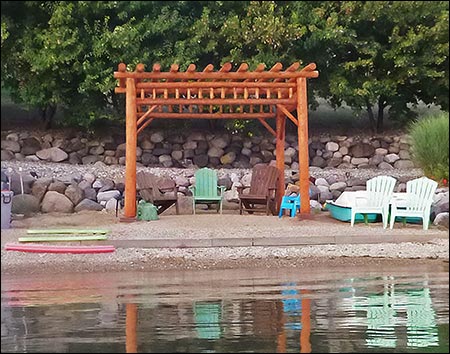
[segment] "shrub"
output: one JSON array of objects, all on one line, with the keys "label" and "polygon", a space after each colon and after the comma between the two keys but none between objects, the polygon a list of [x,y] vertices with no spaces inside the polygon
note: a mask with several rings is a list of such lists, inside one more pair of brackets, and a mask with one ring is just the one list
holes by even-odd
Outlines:
[{"label": "shrub", "polygon": [[412,157],[417,164],[422,168],[425,174],[431,178],[441,182],[448,181],[449,175],[449,112],[440,112],[425,117],[412,123],[410,127],[409,132],[411,139],[411,145]]}]

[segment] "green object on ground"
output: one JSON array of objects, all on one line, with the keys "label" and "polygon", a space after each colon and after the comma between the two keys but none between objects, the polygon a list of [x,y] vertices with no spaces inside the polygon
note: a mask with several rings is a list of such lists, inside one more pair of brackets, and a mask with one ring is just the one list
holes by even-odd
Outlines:
[{"label": "green object on ground", "polygon": [[74,235],[76,236],[40,236],[26,237],[22,237],[18,238],[19,243],[20,242],[48,242],[77,241],[88,241],[105,240],[108,238],[104,235],[94,235],[82,236],[78,236]]},{"label": "green object on ground", "polygon": [[137,219],[140,220],[150,221],[153,220],[158,220],[157,207],[151,203],[142,200],[138,202],[137,213]]},{"label": "green object on ground", "polygon": [[109,230],[99,229],[98,230],[92,229],[29,229],[31,230],[27,230],[27,234],[106,234],[110,232]]}]

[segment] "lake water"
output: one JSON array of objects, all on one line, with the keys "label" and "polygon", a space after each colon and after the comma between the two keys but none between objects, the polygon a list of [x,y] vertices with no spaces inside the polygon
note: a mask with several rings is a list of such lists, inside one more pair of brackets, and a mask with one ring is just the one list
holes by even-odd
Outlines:
[{"label": "lake water", "polygon": [[29,353],[44,352],[64,353],[113,352],[191,352],[195,353],[234,352],[284,352],[321,353],[334,352],[449,353],[449,274],[448,263],[440,262],[432,265],[376,267],[328,267],[254,270],[250,269],[142,272],[16,276],[1,276],[1,352]]}]

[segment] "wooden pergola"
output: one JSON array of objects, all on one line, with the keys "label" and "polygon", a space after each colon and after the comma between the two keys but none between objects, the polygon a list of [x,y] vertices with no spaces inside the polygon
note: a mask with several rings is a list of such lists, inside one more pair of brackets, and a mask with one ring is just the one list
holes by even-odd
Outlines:
[{"label": "wooden pergola", "polygon": [[[151,72],[146,72],[143,64],[137,64],[135,71],[128,71],[126,64],[120,63],[114,76],[119,82],[114,92],[126,94],[126,163],[124,216],[133,219],[136,215],[136,154],[138,134],[155,119],[258,119],[276,139],[276,164],[280,174],[277,187],[277,200],[279,206],[284,190],[284,157],[286,116],[298,127],[299,172],[301,203],[300,215],[310,215],[309,185],[307,78],[317,78],[319,74],[313,62],[300,70],[300,63],[296,62],[284,70],[281,63],[277,63],[270,70],[265,70],[265,64],[258,65],[254,71],[248,71],[248,64],[242,63],[236,71],[232,71],[232,63],[226,63],[216,72],[212,64],[207,65],[203,71],[196,71],[195,64],[190,64],[185,72],[180,72],[178,64],[172,64],[169,72],[162,72],[160,64],[154,64]],[[270,118],[276,118],[276,126],[275,130],[265,121]]]}]

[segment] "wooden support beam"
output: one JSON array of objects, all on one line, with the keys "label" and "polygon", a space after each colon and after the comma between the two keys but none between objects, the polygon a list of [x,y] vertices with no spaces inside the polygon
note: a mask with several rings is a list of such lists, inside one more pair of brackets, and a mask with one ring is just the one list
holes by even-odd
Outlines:
[{"label": "wooden support beam", "polygon": [[310,212],[309,180],[309,163],[308,140],[308,114],[307,91],[306,78],[297,78],[297,103],[298,127],[298,135],[299,167],[299,177],[300,187],[301,203],[300,216],[303,214],[309,216]]},{"label": "wooden support beam", "polygon": [[167,72],[162,72],[158,73],[154,72],[145,72],[141,73],[133,72],[114,72],[114,77],[118,79],[123,78],[136,78],[143,79],[164,80],[168,79],[183,80],[205,79],[222,80],[241,80],[248,79],[252,80],[267,79],[289,79],[302,77],[309,78],[314,78],[318,77],[318,71],[305,71],[289,72],[285,71],[275,72],[266,71],[262,72],[224,72],[220,71],[212,72],[198,72],[194,71],[192,72],[179,72],[175,73]]},{"label": "wooden support beam", "polygon": [[[126,72],[126,64],[124,63],[120,63],[118,66],[118,71],[124,73]],[[119,87],[121,88],[125,88],[126,86],[126,79],[124,78],[120,79],[119,80]]]},{"label": "wooden support beam", "polygon": [[196,65],[194,64],[190,64],[187,69],[186,71],[187,73],[191,73],[196,72]]},{"label": "wooden support beam", "polygon": [[124,216],[128,218],[134,218],[136,215],[136,161],[137,139],[137,116],[135,80],[129,77],[126,82],[126,87],[127,91],[126,96],[126,155],[125,178],[125,197]]},{"label": "wooden support beam", "polygon": [[137,126],[138,126],[146,120],[147,118],[157,107],[155,104],[154,106],[152,106],[145,112],[143,114],[137,121]]},{"label": "wooden support beam", "polygon": [[223,64],[221,68],[220,68],[218,72],[221,73],[228,73],[230,72],[232,68],[232,64],[229,62],[227,62]]},{"label": "wooden support beam", "polygon": [[298,121],[287,109],[282,105],[277,105],[277,109],[281,111],[284,114],[298,127]]},{"label": "wooden support beam", "polygon": [[156,118],[149,118],[148,120],[144,122],[142,126],[137,129],[137,135],[139,135],[152,121]]},{"label": "wooden support beam", "polygon": [[229,104],[238,105],[242,104],[247,105],[270,105],[277,104],[290,105],[295,104],[295,98],[287,99],[289,98],[270,98],[272,99],[262,98],[257,99],[255,98],[245,98],[245,91],[244,94],[244,98],[234,99],[230,97],[226,98],[205,98],[201,99],[197,98],[193,98],[189,99],[185,98],[178,98],[180,99],[172,98],[167,99],[161,98],[152,98],[138,99],[136,104],[143,105],[174,105],[178,104],[185,105],[203,105],[207,104],[218,105],[231,105]]},{"label": "wooden support beam", "polygon": [[275,118],[275,113],[213,113],[207,113],[209,112],[201,113],[182,113],[182,114],[174,112],[172,113],[167,112],[167,113],[152,112],[147,118],[175,119],[230,119],[264,119]]},{"label": "wooden support beam", "polygon": [[285,126],[286,120],[284,116],[281,111],[277,111],[276,120],[276,166],[279,171],[279,176],[277,184],[276,199],[277,210],[278,212],[281,204],[282,196],[284,195],[285,187],[284,167],[285,163],[284,153],[285,143]]},{"label": "wooden support beam", "polygon": [[274,129],[262,118],[258,118],[258,119],[266,128],[274,137],[277,137],[277,135]]}]

